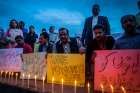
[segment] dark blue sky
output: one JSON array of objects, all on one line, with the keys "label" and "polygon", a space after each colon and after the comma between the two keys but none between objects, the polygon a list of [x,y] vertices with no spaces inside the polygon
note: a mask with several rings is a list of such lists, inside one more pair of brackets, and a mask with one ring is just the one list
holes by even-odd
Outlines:
[{"label": "dark blue sky", "polygon": [[7,27],[8,29],[9,21],[14,18],[18,20],[22,20],[25,21],[27,27],[30,25],[34,25],[36,28],[36,32],[39,33],[41,29],[41,28],[45,27],[47,28],[47,30],[50,25],[55,25],[57,30],[58,29],[61,27],[67,27],[70,31],[70,33],[73,37],[76,33],[81,34],[83,27],[84,22],[86,17],[87,17],[91,15],[91,10],[92,4],[97,3],[101,6],[101,15],[105,15],[108,16],[110,22],[111,28],[111,32],[113,33],[120,32],[122,31],[120,21],[121,16],[127,14],[135,14],[138,12],[137,5],[137,0],[0,0],[0,27],[3,27],[6,31]]}]

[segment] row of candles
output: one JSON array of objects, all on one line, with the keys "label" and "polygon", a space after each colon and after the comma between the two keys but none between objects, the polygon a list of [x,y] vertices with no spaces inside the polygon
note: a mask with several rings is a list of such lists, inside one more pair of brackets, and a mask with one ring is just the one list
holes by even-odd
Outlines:
[{"label": "row of candles", "polygon": [[[4,74],[4,78],[7,78],[8,76],[8,79],[16,77],[15,78],[16,81],[15,81],[17,85],[18,73],[11,72],[7,72],[6,70],[6,72],[2,71],[0,73],[0,77],[3,77]],[[45,76],[43,76],[42,79],[42,92],[45,92]],[[61,93],[64,93],[64,80],[62,77],[61,82]],[[29,74],[26,76],[28,77],[27,82],[27,87],[30,88],[30,83],[31,75]],[[36,91],[37,89],[37,75],[35,75],[34,78],[34,84]],[[55,80],[53,76],[52,78],[52,84],[51,88],[52,86],[51,93],[54,93],[54,80]],[[74,93],[77,93],[77,82],[75,79],[74,84]],[[87,93],[90,93],[90,84],[88,81],[87,86]],[[100,84],[101,89],[102,93],[105,93],[104,85],[102,84]],[[24,81],[25,75],[23,72],[22,77],[22,86],[24,86]],[[111,93],[115,93],[113,85],[110,85]],[[124,87],[122,86],[121,85],[121,89],[123,93],[126,93],[126,91]]]}]

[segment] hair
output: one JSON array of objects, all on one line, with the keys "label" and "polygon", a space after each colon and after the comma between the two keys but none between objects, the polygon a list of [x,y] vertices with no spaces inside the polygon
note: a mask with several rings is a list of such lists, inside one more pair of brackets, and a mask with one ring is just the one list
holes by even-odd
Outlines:
[{"label": "hair", "polygon": [[12,23],[14,20],[16,22],[17,26],[16,28],[18,28],[18,21],[16,19],[12,19],[11,21],[10,19],[9,27],[12,28],[13,28]]},{"label": "hair", "polygon": [[19,23],[21,23],[24,27],[25,25],[24,21],[20,21]]},{"label": "hair", "polygon": [[31,26],[30,24],[29,29],[33,28],[34,29],[35,28],[32,24]]},{"label": "hair", "polygon": [[92,9],[93,11],[94,7],[98,7],[100,11],[100,7],[99,4],[94,4],[92,5]]},{"label": "hair", "polygon": [[140,3],[140,0],[138,0],[137,4],[139,7]]},{"label": "hair", "polygon": [[15,37],[15,40],[20,39],[24,40],[22,39],[24,38],[20,35],[19,35]]},{"label": "hair", "polygon": [[120,22],[121,20],[121,24],[123,24],[125,20],[129,17],[131,17],[136,23],[136,19],[134,15],[128,14],[130,15],[126,15],[122,16]]},{"label": "hair", "polygon": [[66,30],[67,35],[69,36],[69,30],[66,28],[63,27],[59,29],[59,34],[60,32],[61,31]]},{"label": "hair", "polygon": [[49,40],[49,34],[46,32],[44,32],[39,35],[42,36],[46,39]]},{"label": "hair", "polygon": [[49,29],[49,31],[54,28],[56,27],[54,26],[50,26]]},{"label": "hair", "polygon": [[104,26],[100,24],[98,24],[94,26],[93,30],[100,29],[102,29],[104,32]]}]

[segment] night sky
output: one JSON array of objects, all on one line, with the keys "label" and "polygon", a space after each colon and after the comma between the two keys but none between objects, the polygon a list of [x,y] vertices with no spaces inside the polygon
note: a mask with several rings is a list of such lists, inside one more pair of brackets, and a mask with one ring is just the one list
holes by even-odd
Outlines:
[{"label": "night sky", "polygon": [[34,25],[37,33],[40,33],[41,29],[45,27],[47,30],[51,24],[52,25],[56,26],[56,32],[61,27],[66,27],[69,29],[70,33],[71,36],[75,36],[75,34],[81,34],[83,27],[84,22],[86,17],[91,16],[91,8],[94,3],[98,3],[99,4],[101,8],[101,12],[100,15],[103,15],[108,16],[111,27],[111,33],[123,32],[122,31],[120,21],[121,16],[127,14],[133,14],[135,15],[138,11],[137,4],[137,0],[0,0],[0,27],[4,28],[6,32],[6,29],[8,29],[9,23],[9,21],[14,18],[18,20],[22,20],[26,23],[26,27],[27,29],[29,25]]}]

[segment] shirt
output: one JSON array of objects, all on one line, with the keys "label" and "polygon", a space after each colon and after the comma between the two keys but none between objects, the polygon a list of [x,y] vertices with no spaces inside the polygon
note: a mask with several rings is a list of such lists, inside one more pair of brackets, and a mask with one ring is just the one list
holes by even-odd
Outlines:
[{"label": "shirt", "polygon": [[[93,16],[92,25],[92,30],[96,24],[97,26],[98,20],[98,16]],[[92,31],[93,35],[93,40],[95,38],[95,34],[94,31]]]}]

